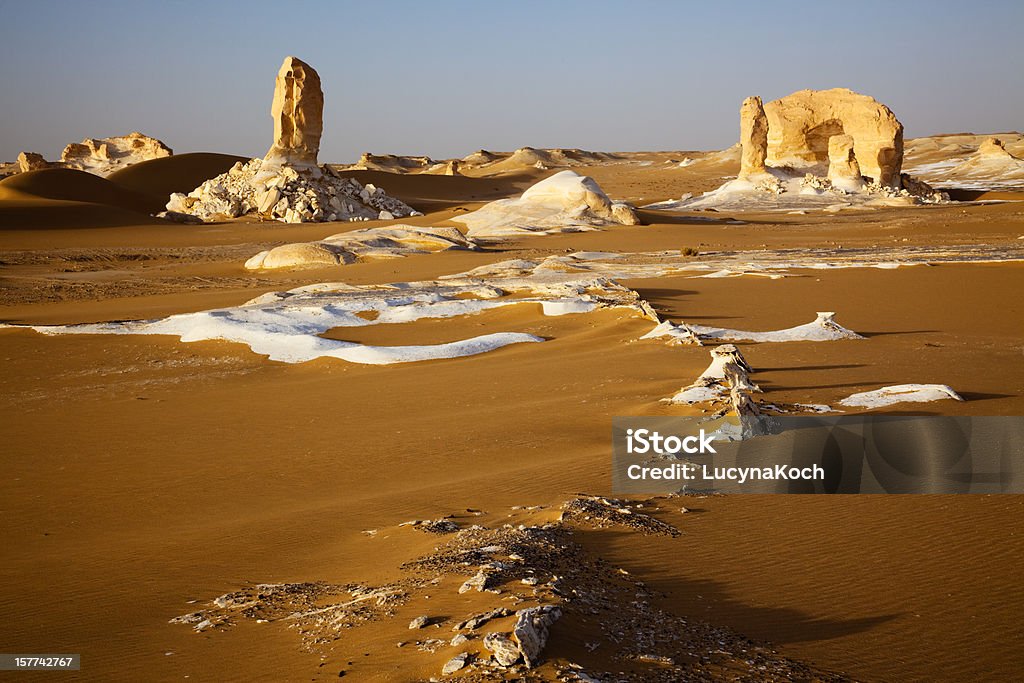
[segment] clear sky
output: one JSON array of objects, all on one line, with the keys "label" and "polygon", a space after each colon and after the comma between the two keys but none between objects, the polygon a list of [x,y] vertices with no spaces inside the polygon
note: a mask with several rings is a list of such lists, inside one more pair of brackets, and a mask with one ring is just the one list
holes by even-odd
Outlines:
[{"label": "clear sky", "polygon": [[319,70],[326,96],[321,161],[353,162],[361,152],[462,156],[479,148],[576,147],[609,151],[719,149],[738,139],[738,107],[745,96],[759,94],[767,101],[803,88],[849,87],[890,105],[912,136],[961,131],[990,132],[1024,129],[1024,0],[977,2],[825,2],[546,1],[364,0],[328,2],[140,2],[0,0],[0,160],[12,161],[21,150],[36,151],[53,160],[67,142],[140,130],[163,140],[177,152],[214,151],[262,157],[272,140],[270,109],[275,74],[286,54],[298,56]]}]

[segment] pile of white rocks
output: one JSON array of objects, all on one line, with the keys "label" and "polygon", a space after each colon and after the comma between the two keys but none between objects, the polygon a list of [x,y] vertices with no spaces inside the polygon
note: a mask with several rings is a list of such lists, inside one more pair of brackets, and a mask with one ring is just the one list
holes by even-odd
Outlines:
[{"label": "pile of white rocks", "polygon": [[167,205],[168,218],[174,214],[187,214],[205,222],[257,213],[263,218],[290,223],[336,221],[388,220],[421,214],[399,200],[386,194],[384,190],[371,184],[363,185],[354,179],[341,177],[328,167],[300,168],[283,165],[264,170],[268,165],[264,159],[253,159],[246,163],[239,162],[227,172],[207,181],[188,194],[173,193]]}]

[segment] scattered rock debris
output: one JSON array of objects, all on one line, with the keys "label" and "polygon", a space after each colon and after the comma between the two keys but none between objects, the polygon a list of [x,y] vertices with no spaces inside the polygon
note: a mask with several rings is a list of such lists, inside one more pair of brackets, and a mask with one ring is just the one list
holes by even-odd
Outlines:
[{"label": "scattered rock debris", "polygon": [[[581,494],[561,506],[562,514],[556,522],[538,512],[536,523],[504,524],[490,528],[476,525],[445,534],[432,552],[401,565],[404,577],[395,583],[379,586],[316,583],[262,584],[220,596],[201,609],[170,620],[201,632],[223,630],[242,618],[285,623],[299,632],[309,649],[343,640],[345,630],[368,622],[394,619],[403,604],[441,589],[451,616],[415,616],[408,628],[451,625],[452,637],[397,642],[404,653],[396,661],[432,653],[439,657],[440,676],[462,681],[692,681],[847,681],[845,677],[804,665],[726,629],[668,612],[659,605],[660,596],[630,574],[582,546],[576,535],[629,531],[670,539],[680,534],[679,529],[656,518],[661,503],[675,503],[676,495],[641,501],[629,501]],[[574,662],[549,647],[549,637],[561,629],[584,629],[586,653],[600,652],[599,660]],[[602,671],[600,662],[628,662],[628,671]],[[479,611],[480,593],[495,595],[492,609]],[[467,601],[478,606],[459,615],[451,606]]]}]

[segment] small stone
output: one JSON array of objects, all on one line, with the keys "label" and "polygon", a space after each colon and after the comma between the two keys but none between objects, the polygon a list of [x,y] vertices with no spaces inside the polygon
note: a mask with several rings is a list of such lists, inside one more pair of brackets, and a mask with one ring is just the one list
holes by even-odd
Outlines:
[{"label": "small stone", "polygon": [[499,633],[488,633],[483,640],[484,647],[492,653],[496,662],[503,667],[508,667],[513,665],[519,660],[521,653],[519,648],[507,635]]},{"label": "small stone", "polygon": [[429,616],[421,615],[412,620],[409,624],[408,628],[411,630],[416,629],[420,629],[428,625],[429,621]]},{"label": "small stone", "polygon": [[443,667],[442,670],[442,675],[449,675],[461,669],[466,665],[468,658],[468,653],[462,653],[450,659]]},{"label": "small stone", "polygon": [[281,199],[281,191],[275,187],[267,191],[260,200],[257,210],[261,213],[269,212]]},{"label": "small stone", "polygon": [[482,591],[485,589],[487,581],[487,574],[481,570],[475,575],[463,583],[460,587],[458,592],[462,594],[474,589],[474,588],[478,591]]}]

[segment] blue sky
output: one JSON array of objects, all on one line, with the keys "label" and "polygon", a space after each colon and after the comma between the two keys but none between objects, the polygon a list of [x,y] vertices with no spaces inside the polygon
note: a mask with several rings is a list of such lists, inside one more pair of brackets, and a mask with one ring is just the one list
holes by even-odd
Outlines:
[{"label": "blue sky", "polygon": [[269,112],[274,77],[283,57],[291,53],[312,64],[321,75],[326,98],[322,161],[353,161],[362,152],[462,156],[481,147],[497,150],[558,146],[605,150],[718,149],[738,138],[738,106],[744,97],[757,93],[767,101],[803,88],[851,87],[891,106],[911,136],[960,131],[989,132],[1024,129],[1024,2],[733,2],[605,1],[494,2],[367,0],[352,2],[65,2],[0,0],[0,160],[13,160],[20,150],[38,151],[53,159],[67,142],[140,130],[163,140],[178,152],[213,151],[262,156],[273,134]]}]

